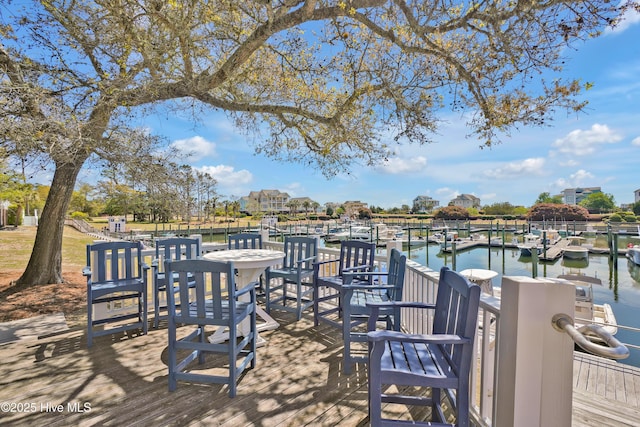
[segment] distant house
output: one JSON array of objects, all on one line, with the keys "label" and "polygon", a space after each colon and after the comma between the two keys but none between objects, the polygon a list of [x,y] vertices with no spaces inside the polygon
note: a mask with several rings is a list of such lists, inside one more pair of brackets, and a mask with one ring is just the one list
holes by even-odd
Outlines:
[{"label": "distant house", "polygon": [[315,202],[308,197],[303,197],[291,198],[288,193],[277,190],[261,190],[259,191],[251,191],[248,196],[240,197],[239,202],[241,211],[253,214],[258,212],[271,213],[288,213],[293,211],[300,212],[304,212],[307,202],[312,212]]},{"label": "distant house", "polygon": [[298,197],[289,199],[289,205],[292,210],[294,206],[296,211],[291,213],[305,212],[306,213],[311,212],[315,212],[314,201],[308,197]]},{"label": "distant house", "polygon": [[413,204],[412,211],[415,213],[426,213],[431,212],[435,208],[439,206],[439,201],[435,200],[428,196],[418,196],[413,200]]},{"label": "distant house", "polygon": [[640,201],[640,189],[638,189],[634,191],[634,203]]},{"label": "distant house", "polygon": [[563,203],[570,205],[577,205],[583,200],[591,194],[601,192],[601,187],[586,187],[582,188],[572,188],[566,189],[562,191],[563,199]]},{"label": "distant house", "polygon": [[451,201],[451,205],[455,206],[459,206],[466,209],[469,208],[480,208],[480,199],[474,195],[468,194],[459,195]]},{"label": "distant house", "polygon": [[252,214],[258,212],[271,212],[275,213],[282,212],[288,212],[290,207],[286,206],[290,199],[289,194],[278,190],[262,190],[258,191],[251,191],[248,196],[243,197],[239,200],[240,206],[240,210]]},{"label": "distant house", "polygon": [[360,201],[346,201],[342,204],[345,210],[345,215],[351,218],[357,218],[359,215],[361,210],[365,210],[368,209],[368,204]]}]

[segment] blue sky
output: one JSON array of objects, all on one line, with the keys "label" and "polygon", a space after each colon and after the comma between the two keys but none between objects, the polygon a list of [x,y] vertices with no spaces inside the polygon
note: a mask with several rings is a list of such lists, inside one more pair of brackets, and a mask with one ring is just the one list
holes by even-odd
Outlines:
[{"label": "blue sky", "polygon": [[599,186],[603,192],[613,194],[616,204],[633,202],[633,191],[640,187],[640,43],[640,17],[636,14],[616,31],[608,31],[604,36],[576,46],[577,50],[565,52],[570,59],[566,64],[564,74],[595,85],[584,94],[589,101],[586,111],[577,116],[561,111],[548,128],[521,128],[492,148],[480,149],[478,140],[465,138],[464,118],[446,113],[440,117],[447,121],[441,126],[433,144],[400,146],[388,163],[368,168],[356,167],[350,173],[327,180],[319,171],[296,164],[276,162],[261,155],[255,155],[251,145],[222,114],[212,114],[197,127],[185,118],[161,116],[144,121],[153,133],[166,137],[175,145],[198,153],[188,161],[196,168],[208,172],[218,180],[218,191],[224,198],[239,198],[254,190],[275,189],[288,193],[292,197],[308,197],[320,203],[358,200],[384,208],[399,207],[404,204],[410,205],[417,195],[428,195],[445,205],[458,194],[466,193],[480,197],[482,206],[505,201],[517,205],[531,206],[541,192],[558,194],[565,188]]}]

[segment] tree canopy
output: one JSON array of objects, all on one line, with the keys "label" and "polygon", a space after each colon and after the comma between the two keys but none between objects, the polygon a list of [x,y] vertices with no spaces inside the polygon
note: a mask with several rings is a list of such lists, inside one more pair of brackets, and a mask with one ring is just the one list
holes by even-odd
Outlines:
[{"label": "tree canopy", "polygon": [[55,171],[28,267],[19,282],[25,284],[62,282],[60,256],[63,221],[79,171],[91,157],[109,158],[129,150],[130,122],[161,107],[192,112],[195,121],[207,108],[225,112],[254,142],[257,153],[316,166],[328,176],[351,167],[354,162],[372,164],[393,154],[392,141],[430,142],[444,108],[466,116],[469,132],[489,146],[516,126],[546,124],[557,107],[579,112],[586,104],[576,97],[586,83],[553,75],[563,66],[563,51],[577,41],[597,35],[608,25],[614,25],[623,8],[638,6],[634,1],[620,6],[597,0],[568,1],[428,2],[421,0],[242,0],[182,1],[140,0],[85,1],[61,0],[4,2],[0,17],[0,78],[2,148],[15,157],[38,156],[53,163]]},{"label": "tree canopy", "polygon": [[615,203],[613,195],[600,192],[595,192],[586,196],[579,204],[590,212],[593,213],[602,213],[609,212],[613,211],[615,207]]},{"label": "tree canopy", "polygon": [[542,192],[544,193],[540,193],[534,204],[546,203],[551,204],[563,204],[563,201],[562,196],[558,195],[554,196],[551,196],[549,192]]},{"label": "tree canopy", "polygon": [[460,206],[446,206],[438,209],[435,214],[433,218],[440,219],[450,220],[461,219],[468,219],[469,215],[468,211],[464,208]]},{"label": "tree canopy", "polygon": [[548,221],[552,220],[567,221],[586,221],[589,217],[589,212],[583,207],[574,205],[547,203],[541,203],[533,206],[529,211],[527,218],[528,220],[539,221]]}]

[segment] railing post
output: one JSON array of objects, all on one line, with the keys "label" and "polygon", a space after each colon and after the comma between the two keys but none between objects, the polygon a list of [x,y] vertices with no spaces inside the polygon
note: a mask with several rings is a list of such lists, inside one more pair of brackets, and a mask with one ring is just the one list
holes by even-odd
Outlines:
[{"label": "railing post", "polygon": [[529,278],[524,276],[512,277],[505,276],[502,281],[501,298],[501,326],[499,330],[498,361],[497,409],[495,426],[571,426],[573,379],[573,342],[569,336],[554,329],[552,319],[555,314],[564,313],[574,317],[575,290],[573,286],[544,279]]}]

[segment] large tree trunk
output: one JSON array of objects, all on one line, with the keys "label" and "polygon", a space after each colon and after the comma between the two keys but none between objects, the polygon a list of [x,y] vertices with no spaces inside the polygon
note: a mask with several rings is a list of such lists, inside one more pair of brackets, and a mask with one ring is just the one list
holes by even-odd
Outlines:
[{"label": "large tree trunk", "polygon": [[39,223],[32,253],[24,274],[17,281],[17,285],[28,286],[46,284],[63,283],[62,272],[62,242],[65,216],[72,196],[75,183],[83,162],[65,163],[56,168],[49,192]]}]

